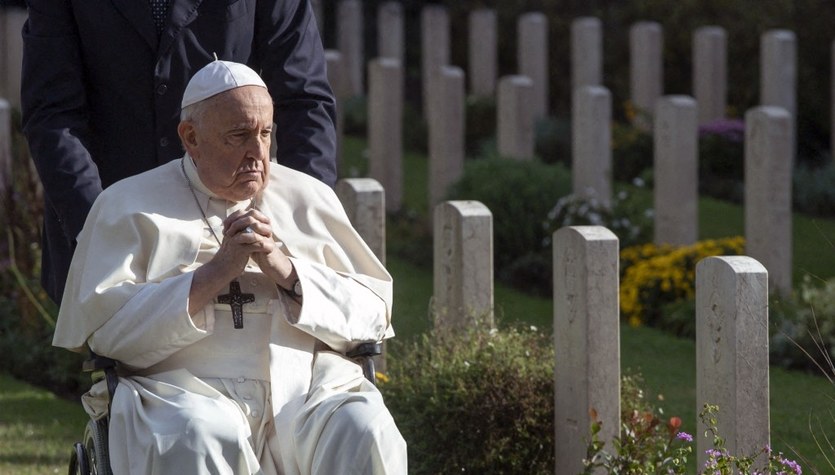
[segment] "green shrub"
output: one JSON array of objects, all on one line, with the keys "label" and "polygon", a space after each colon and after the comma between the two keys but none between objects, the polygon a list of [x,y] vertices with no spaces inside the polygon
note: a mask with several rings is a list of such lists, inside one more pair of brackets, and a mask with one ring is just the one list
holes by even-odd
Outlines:
[{"label": "green shrub", "polygon": [[571,122],[569,117],[548,117],[538,120],[535,127],[535,154],[542,159],[543,163],[561,163],[570,169],[572,161],[571,149]]},{"label": "green shrub", "polygon": [[[620,247],[627,247],[651,240],[653,227],[652,213],[635,193],[631,193],[625,189],[620,189],[613,197],[608,207],[593,197],[589,198],[578,196],[573,194],[562,197],[547,214],[544,225],[550,234],[565,226],[592,225],[604,226],[618,236]],[[550,239],[547,243],[550,250]]]},{"label": "green shrub", "polygon": [[405,103],[403,113],[402,134],[403,146],[404,150],[409,150],[421,153],[426,154],[428,150],[428,127],[426,122],[419,111],[409,103]]},{"label": "green shrub", "polygon": [[816,373],[822,371],[827,374],[835,358],[835,277],[820,283],[807,276],[800,285],[800,290],[790,297],[771,300],[769,308],[770,332],[771,340],[770,351],[772,363],[789,368],[804,368]]},{"label": "green shrub", "polygon": [[490,149],[490,142],[495,140],[495,136],[497,124],[496,111],[496,103],[494,97],[479,97],[469,96],[466,101],[465,120],[466,120],[465,133],[466,155],[472,157],[483,156],[486,149]]},{"label": "green shrub", "polygon": [[511,329],[506,331],[462,331],[455,334],[433,331],[414,342],[405,344],[393,342],[391,352],[399,356],[390,359],[388,381],[380,385],[388,406],[409,445],[409,464],[411,473],[546,473],[553,470],[553,351],[547,336],[530,329]]},{"label": "green shrub", "polygon": [[[554,352],[550,337],[534,328],[515,327],[501,330],[469,330],[454,333],[434,330],[413,342],[392,341],[387,375],[378,383],[388,406],[409,446],[409,473],[422,474],[453,473],[544,473],[554,473]],[[627,374],[622,378],[621,397],[622,416],[626,430],[634,430],[646,414],[660,413],[645,397],[643,378],[638,374]],[[657,439],[646,438],[639,449],[648,452],[657,450]]]},{"label": "green shrub", "polygon": [[363,136],[367,136],[368,120],[368,111],[367,98],[364,96],[355,96],[342,101],[340,105],[343,109],[343,131],[346,135]]},{"label": "green shrub", "polygon": [[49,299],[39,283],[40,269],[40,229],[43,212],[38,179],[31,165],[28,149],[19,128],[19,115],[14,115],[13,120],[11,178],[4,186],[6,193],[2,198],[3,212],[0,217],[0,326],[0,370],[26,381],[42,386],[64,396],[79,396],[89,385],[89,377],[81,375],[81,361],[83,357],[52,346],[51,342],[57,308]]},{"label": "green shrub", "polygon": [[801,166],[795,169],[793,184],[793,204],[795,210],[814,216],[823,216],[830,217],[835,216],[835,165],[830,159],[824,167]]},{"label": "green shrub", "polygon": [[612,126],[612,168],[614,180],[627,183],[642,175],[648,169],[653,169],[653,139],[650,133],[627,123],[615,122]]},{"label": "green shrub", "polygon": [[710,122],[699,127],[699,190],[701,194],[738,203],[742,202],[744,191],[743,181],[744,177],[744,149],[745,125],[743,121],[738,119],[721,119]]},{"label": "green shrub", "polygon": [[493,216],[494,242],[494,266],[498,280],[512,283],[510,268],[526,268],[516,261],[531,261],[532,255],[538,255],[549,237],[548,230],[543,227],[543,221],[549,210],[558,199],[570,191],[570,173],[560,164],[546,165],[538,161],[523,161],[495,158],[468,161],[463,176],[452,188],[449,197],[458,200],[478,200],[489,208]]}]

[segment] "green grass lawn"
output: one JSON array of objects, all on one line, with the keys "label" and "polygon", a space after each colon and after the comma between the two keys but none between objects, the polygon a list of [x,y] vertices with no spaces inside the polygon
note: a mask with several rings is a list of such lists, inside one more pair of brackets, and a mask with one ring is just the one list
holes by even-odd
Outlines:
[{"label": "green grass lawn", "polygon": [[17,475],[32,475],[66,473],[72,444],[82,438],[84,427],[88,418],[79,403],[75,403],[61,399],[48,392],[17,381],[6,375],[0,374],[0,474]]}]

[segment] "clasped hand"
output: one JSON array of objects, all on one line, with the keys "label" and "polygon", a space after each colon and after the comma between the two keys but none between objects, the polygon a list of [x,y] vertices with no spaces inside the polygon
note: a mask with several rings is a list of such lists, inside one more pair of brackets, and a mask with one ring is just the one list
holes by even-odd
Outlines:
[{"label": "clasped hand", "polygon": [[255,209],[236,211],[225,219],[223,223],[223,239],[220,248],[212,260],[229,272],[232,278],[241,275],[250,257],[259,266],[262,272],[284,288],[291,287],[295,273],[292,263],[273,238],[273,233],[270,220],[266,215]]}]

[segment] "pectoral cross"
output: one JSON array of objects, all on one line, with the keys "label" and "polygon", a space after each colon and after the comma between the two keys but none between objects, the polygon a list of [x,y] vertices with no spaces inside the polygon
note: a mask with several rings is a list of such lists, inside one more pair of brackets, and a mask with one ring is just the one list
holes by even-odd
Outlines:
[{"label": "pectoral cross", "polygon": [[241,293],[240,285],[237,280],[230,281],[229,294],[218,295],[218,302],[222,304],[226,304],[230,305],[233,317],[233,324],[235,329],[239,329],[243,328],[243,314],[242,310],[244,304],[255,302],[255,298],[254,294],[246,293]]}]

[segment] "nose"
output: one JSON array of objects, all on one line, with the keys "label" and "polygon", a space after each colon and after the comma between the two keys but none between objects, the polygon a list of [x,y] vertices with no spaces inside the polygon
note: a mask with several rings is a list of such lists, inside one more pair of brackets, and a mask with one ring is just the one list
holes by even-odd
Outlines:
[{"label": "nose", "polygon": [[267,156],[268,156],[270,147],[270,137],[263,138],[260,134],[256,134],[247,141],[246,150],[246,157],[257,161]]}]

